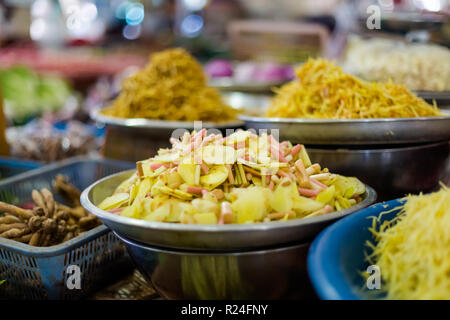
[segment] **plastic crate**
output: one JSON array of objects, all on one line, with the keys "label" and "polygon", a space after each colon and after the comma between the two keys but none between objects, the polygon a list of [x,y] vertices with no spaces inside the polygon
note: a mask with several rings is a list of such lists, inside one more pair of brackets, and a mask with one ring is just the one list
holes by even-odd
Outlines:
[{"label": "plastic crate", "polygon": [[26,161],[14,158],[4,157],[0,157],[0,179],[3,179],[11,177],[31,170],[36,169],[42,166],[39,162],[31,161]]},{"label": "plastic crate", "polygon": [[[109,229],[102,225],[59,245],[48,247],[34,247],[0,237],[0,280],[6,280],[0,287],[0,296],[5,298],[24,299],[77,299],[86,296],[112,280],[131,270],[132,264],[123,245],[112,233]],[[68,177],[73,184],[82,190],[104,176],[135,167],[134,163],[113,160],[84,158],[73,158],[13,177],[0,182],[0,200],[7,202],[18,204],[31,201],[31,189],[50,188],[53,178],[58,174],[62,174]],[[81,289],[69,289],[67,282],[72,273],[67,272],[67,268],[72,265],[78,266],[81,273]],[[55,195],[56,200],[62,202],[62,199]]]}]

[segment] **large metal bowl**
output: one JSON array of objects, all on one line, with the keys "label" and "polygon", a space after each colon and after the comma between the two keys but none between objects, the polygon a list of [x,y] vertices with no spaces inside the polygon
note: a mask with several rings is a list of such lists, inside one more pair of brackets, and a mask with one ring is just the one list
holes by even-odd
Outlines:
[{"label": "large metal bowl", "polygon": [[[157,135],[161,135],[167,138],[175,130],[179,129],[194,130],[195,128],[195,122],[191,121],[177,121],[157,120],[141,118],[120,118],[104,115],[100,112],[101,110],[97,109],[92,111],[90,115],[92,119],[98,122],[113,126],[138,129],[144,129],[148,132]],[[241,120],[232,120],[234,121],[218,122],[204,122],[200,121],[202,128],[210,129],[211,128],[221,129],[232,128],[238,128],[242,127],[243,123]]]},{"label": "large metal bowl", "polygon": [[353,149],[346,147],[334,148],[308,147],[308,153],[312,161],[327,167],[333,172],[345,175],[353,175],[357,177],[363,182],[374,187],[380,200],[388,200],[404,196],[409,193],[429,192],[439,187],[439,182],[450,183],[450,147],[448,141],[409,146],[369,149]]},{"label": "large metal bowl", "polygon": [[309,243],[299,244],[282,247],[252,251],[238,251],[229,253],[213,252],[203,252],[168,250],[140,244],[116,234],[125,243],[129,253],[138,269],[159,294],[167,299],[215,299],[289,299],[314,298],[315,294],[309,281],[306,266]]},{"label": "large metal bowl", "polygon": [[274,246],[296,242],[305,242],[311,239],[321,231],[325,226],[342,217],[366,207],[373,203],[376,198],[376,192],[371,188],[367,186],[363,201],[347,209],[316,217],[273,222],[238,225],[208,225],[182,224],[159,222],[153,222],[120,216],[99,209],[96,205],[112,194],[118,185],[135,171],[131,170],[107,177],[93,184],[83,191],[81,198],[81,202],[85,209],[98,217],[106,225],[118,234],[125,237],[148,245],[176,249],[216,251],[244,250]]},{"label": "large metal bowl", "polygon": [[[196,123],[192,122],[156,120],[137,118],[127,119],[108,116],[104,115],[97,109],[90,113],[91,118],[96,121],[105,125],[106,129],[105,143],[102,151],[104,156],[108,158],[132,161],[136,161],[154,156],[160,148],[165,148],[170,147],[169,139],[176,130],[190,130],[197,129]],[[226,133],[226,129],[235,129],[243,127],[243,122],[238,120],[223,122],[198,122],[199,128],[214,129],[220,130],[222,133]]]},{"label": "large metal bowl", "polygon": [[401,118],[359,119],[311,119],[269,118],[241,115],[240,119],[244,120],[247,129],[264,130],[278,129],[279,133],[280,139],[298,143],[317,145],[374,145],[423,143],[450,140],[450,114],[446,112],[446,116],[432,117]]}]

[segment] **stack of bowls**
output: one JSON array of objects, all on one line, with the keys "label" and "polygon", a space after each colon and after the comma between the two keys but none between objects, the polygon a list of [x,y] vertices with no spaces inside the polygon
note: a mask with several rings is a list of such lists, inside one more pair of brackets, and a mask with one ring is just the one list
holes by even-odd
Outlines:
[{"label": "stack of bowls", "polygon": [[438,188],[440,181],[446,182],[450,181],[450,114],[444,116],[416,118],[356,119],[306,119],[268,118],[249,116],[240,116],[245,121],[247,129],[279,130],[280,140],[288,140],[292,142],[305,144],[312,161],[319,163],[337,173],[358,177],[361,181],[374,187],[378,194],[380,200],[387,200],[403,196],[409,193],[427,192]]},{"label": "stack of bowls", "polygon": [[311,240],[324,228],[335,220],[366,207],[375,201],[377,195],[373,189],[367,186],[363,201],[350,208],[317,217],[276,222],[235,225],[190,225],[159,222],[152,222],[119,216],[99,209],[96,205],[113,193],[116,187],[125,179],[131,175],[134,171],[127,171],[103,179],[90,186],[82,193],[81,202],[86,209],[97,216],[123,240],[138,269],[162,296],[169,299],[274,299],[305,298],[314,296],[306,271],[306,258]]}]

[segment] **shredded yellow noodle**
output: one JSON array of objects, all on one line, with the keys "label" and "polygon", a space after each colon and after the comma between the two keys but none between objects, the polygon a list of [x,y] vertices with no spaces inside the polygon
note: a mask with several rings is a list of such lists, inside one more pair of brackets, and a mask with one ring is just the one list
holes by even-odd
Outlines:
[{"label": "shredded yellow noodle", "polygon": [[167,50],[154,54],[146,67],[124,81],[120,95],[109,108],[103,109],[103,114],[123,118],[143,118],[179,121],[190,121],[199,120],[216,122],[236,119],[237,111],[231,107],[223,103],[220,95],[215,89],[207,86],[207,80],[199,63],[184,49],[177,48]]},{"label": "shredded yellow noodle", "polygon": [[387,299],[450,299],[450,189],[443,187],[440,191],[426,195],[408,196],[404,205],[396,218],[390,221],[386,221],[379,226],[378,219],[374,218],[371,230],[375,237],[376,244],[367,243],[373,249],[373,253],[368,257],[369,262],[379,266],[387,295]]},{"label": "shredded yellow noodle", "polygon": [[297,79],[286,84],[277,90],[271,106],[266,115],[270,117],[293,118],[307,118],[311,119],[320,118],[340,119],[369,118],[390,118],[413,117],[443,116],[442,112],[435,105],[430,105],[410,91],[406,86],[390,83],[367,82],[345,73],[341,68],[324,59],[311,59],[296,70]]}]

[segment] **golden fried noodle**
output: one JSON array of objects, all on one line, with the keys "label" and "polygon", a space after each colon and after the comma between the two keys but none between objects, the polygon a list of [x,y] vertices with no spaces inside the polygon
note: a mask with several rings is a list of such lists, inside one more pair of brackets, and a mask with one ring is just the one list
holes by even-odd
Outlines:
[{"label": "golden fried noodle", "polygon": [[341,68],[324,59],[311,59],[296,70],[297,79],[283,86],[277,90],[272,104],[267,113],[267,117],[296,118],[314,119],[318,118],[341,119],[374,118],[395,118],[439,116],[443,115],[437,107],[427,104],[423,99],[419,98],[404,86],[391,83],[373,83],[364,81],[343,72]]},{"label": "golden fried noodle", "polygon": [[223,103],[219,94],[215,89],[207,86],[207,80],[199,63],[183,49],[176,48],[154,54],[146,67],[124,81],[120,95],[109,108],[105,109],[102,113],[106,115],[123,118],[143,118],[179,121],[193,121],[198,120],[215,122],[232,120],[236,118],[237,111],[231,107]]},{"label": "golden fried noodle", "polygon": [[450,299],[450,189],[444,187],[439,191],[428,195],[408,196],[405,203],[397,217],[380,225],[375,217],[371,231],[375,235],[376,245],[368,243],[374,252],[368,257],[369,263],[378,265],[380,269],[384,288],[389,299]]},{"label": "golden fried noodle", "polygon": [[353,206],[364,198],[365,185],[355,178],[341,176],[330,172],[316,163],[312,163],[303,145],[293,145],[286,141],[278,143],[272,135],[263,134],[259,136],[248,131],[238,131],[225,138],[218,134],[206,135],[206,129],[197,132],[187,133],[180,139],[171,138],[172,148],[160,150],[157,156],[137,163],[137,172],[118,186],[114,193],[99,204],[98,208],[123,216],[151,221],[199,224],[241,224],[314,217]]}]

